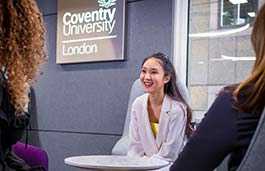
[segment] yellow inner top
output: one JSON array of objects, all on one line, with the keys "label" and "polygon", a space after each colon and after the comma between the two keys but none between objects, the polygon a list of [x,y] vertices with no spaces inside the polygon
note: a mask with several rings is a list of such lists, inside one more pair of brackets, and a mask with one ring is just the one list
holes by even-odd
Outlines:
[{"label": "yellow inner top", "polygon": [[158,129],[159,124],[158,123],[150,122],[151,128],[155,138],[157,137]]}]

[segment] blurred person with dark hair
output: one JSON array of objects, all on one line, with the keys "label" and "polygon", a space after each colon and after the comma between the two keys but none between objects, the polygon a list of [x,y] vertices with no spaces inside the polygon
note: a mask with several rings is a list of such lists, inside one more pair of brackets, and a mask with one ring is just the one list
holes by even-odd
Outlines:
[{"label": "blurred person with dark hair", "polygon": [[254,134],[265,104],[265,5],[263,5],[256,16],[251,36],[251,40],[254,51],[255,51],[256,59],[251,75],[244,81],[238,84],[225,87],[219,94],[202,121],[177,159],[171,167],[169,171],[213,171],[229,154],[228,169],[230,171],[236,171],[245,155],[252,138]]}]

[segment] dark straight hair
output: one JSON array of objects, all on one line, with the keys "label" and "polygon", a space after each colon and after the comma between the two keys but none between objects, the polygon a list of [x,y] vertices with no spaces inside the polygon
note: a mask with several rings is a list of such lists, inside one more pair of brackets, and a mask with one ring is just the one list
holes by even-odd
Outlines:
[{"label": "dark straight hair", "polygon": [[171,97],[171,98],[184,104],[187,108],[187,116],[186,133],[189,137],[192,134],[193,130],[191,126],[192,115],[192,111],[190,107],[187,103],[183,98],[177,86],[177,78],[174,66],[173,65],[169,59],[168,56],[160,52],[159,52],[145,58],[142,64],[142,66],[143,66],[145,62],[149,59],[153,58],[158,60],[164,71],[165,75],[170,77],[170,80],[165,84],[164,89],[164,93]]}]

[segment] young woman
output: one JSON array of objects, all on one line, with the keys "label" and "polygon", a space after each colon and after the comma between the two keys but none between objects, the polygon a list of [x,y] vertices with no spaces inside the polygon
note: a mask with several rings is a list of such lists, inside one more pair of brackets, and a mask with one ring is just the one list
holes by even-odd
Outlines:
[{"label": "young woman", "polygon": [[265,22],[265,5],[263,5],[257,15],[255,19],[251,36],[252,45],[256,55],[256,60],[251,75],[240,84],[228,86],[222,90],[200,124],[198,128],[194,133],[178,158],[171,167],[170,171],[212,171],[219,165],[226,156],[230,155],[228,166],[228,171],[236,171],[245,154],[252,138],[258,123],[265,104]]},{"label": "young woman", "polygon": [[167,57],[161,53],[157,53],[146,58],[143,62],[140,76],[140,80],[146,93],[135,100],[132,106],[131,121],[129,135],[129,145],[128,156],[136,156],[157,157],[170,162],[176,159],[184,144],[186,135],[190,135],[192,131],[190,126],[191,116],[191,111],[181,95],[176,84],[176,76],[174,67]]},{"label": "young woman", "polygon": [[35,169],[31,168],[22,160],[15,155],[12,150],[12,145],[16,143],[23,135],[28,124],[30,115],[29,110],[29,97],[30,89],[34,82],[36,77],[40,72],[39,68],[46,60],[46,55],[44,51],[44,28],[41,14],[40,13],[34,0],[0,0],[0,79],[0,171],[13,171],[17,170],[21,171],[28,170],[42,170],[41,166]]}]

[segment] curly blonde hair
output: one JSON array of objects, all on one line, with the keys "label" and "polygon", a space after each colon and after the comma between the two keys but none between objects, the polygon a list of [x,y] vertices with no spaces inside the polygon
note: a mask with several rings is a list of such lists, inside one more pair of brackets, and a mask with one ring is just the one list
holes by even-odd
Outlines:
[{"label": "curly blonde hair", "polygon": [[42,15],[39,11],[35,1],[33,0],[0,0],[0,67],[5,67],[8,74],[8,79],[4,80],[4,82],[10,96],[11,102],[17,112],[24,112],[24,107],[28,104],[29,100],[28,93],[28,86],[32,86],[36,80],[36,76],[41,73],[40,66],[47,61],[47,56],[44,49],[45,43],[45,31],[43,22]]}]

